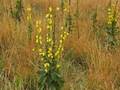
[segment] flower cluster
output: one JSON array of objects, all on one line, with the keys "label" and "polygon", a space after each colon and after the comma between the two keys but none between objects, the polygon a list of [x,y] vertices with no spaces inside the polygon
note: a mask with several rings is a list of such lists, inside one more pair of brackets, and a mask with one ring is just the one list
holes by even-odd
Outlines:
[{"label": "flower cluster", "polygon": [[112,6],[108,8],[108,25],[112,25],[113,23],[117,21],[115,8],[115,5],[112,5]]},{"label": "flower cluster", "polygon": [[[37,20],[35,25],[36,29],[35,43],[35,49],[34,47],[33,51],[37,51],[40,57],[41,55],[43,57],[45,54],[44,50],[43,52],[42,43],[43,45],[42,40],[41,32],[42,30],[41,25],[41,21],[39,20]],[[43,58],[42,57],[42,59],[43,59]]]},{"label": "flower cluster", "polygon": [[69,34],[67,31],[64,31],[64,27],[61,27],[61,29],[63,32],[60,37],[59,44],[56,52],[55,53],[55,57],[58,59],[60,59],[61,54],[63,50],[63,45],[66,38]]}]

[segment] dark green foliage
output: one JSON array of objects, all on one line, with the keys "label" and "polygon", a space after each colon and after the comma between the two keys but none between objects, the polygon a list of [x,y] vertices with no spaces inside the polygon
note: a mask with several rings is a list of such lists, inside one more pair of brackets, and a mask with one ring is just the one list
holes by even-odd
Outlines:
[{"label": "dark green foliage", "polygon": [[[50,71],[47,74],[46,72],[42,70],[40,73],[40,81],[39,84],[40,84],[40,90],[61,90],[62,87],[64,82],[62,79],[61,75],[57,71],[54,71],[54,70],[53,71]],[[53,71],[54,71],[54,72]]]}]

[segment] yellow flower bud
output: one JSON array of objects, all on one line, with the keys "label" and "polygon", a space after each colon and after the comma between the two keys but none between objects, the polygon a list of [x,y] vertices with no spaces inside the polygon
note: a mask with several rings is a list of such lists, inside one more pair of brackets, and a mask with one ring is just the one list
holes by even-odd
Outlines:
[{"label": "yellow flower bud", "polygon": [[49,7],[49,11],[52,12],[52,7]]},{"label": "yellow flower bud", "polygon": [[46,14],[46,18],[50,17],[49,16],[49,14]]},{"label": "yellow flower bud", "polygon": [[31,11],[32,10],[29,6],[27,9],[27,11]]},{"label": "yellow flower bud", "polygon": [[56,67],[58,69],[61,67],[58,63]]},{"label": "yellow flower bud", "polygon": [[58,7],[55,9],[58,11],[61,9]]},{"label": "yellow flower bud", "polygon": [[44,66],[46,68],[47,68],[51,65],[49,63],[45,63]]},{"label": "yellow flower bud", "polygon": [[36,39],[36,43],[40,42],[38,41],[40,40]]},{"label": "yellow flower bud", "polygon": [[32,50],[34,53],[35,49],[35,48],[33,48]]},{"label": "yellow flower bud", "polygon": [[45,70],[46,74],[48,71],[46,68]]}]

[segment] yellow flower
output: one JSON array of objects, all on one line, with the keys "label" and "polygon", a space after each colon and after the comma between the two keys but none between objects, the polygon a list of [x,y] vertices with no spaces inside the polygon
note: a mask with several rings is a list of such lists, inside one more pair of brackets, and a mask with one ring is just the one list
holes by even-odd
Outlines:
[{"label": "yellow flower", "polygon": [[50,57],[53,58],[53,56]]},{"label": "yellow flower", "polygon": [[48,24],[47,29],[50,29],[50,25],[49,26]]},{"label": "yellow flower", "polygon": [[61,9],[58,7],[55,9],[58,11]]},{"label": "yellow flower", "polygon": [[62,26],[61,29],[62,30],[65,28]]},{"label": "yellow flower", "polygon": [[49,11],[52,12],[52,7],[49,7]]},{"label": "yellow flower", "polygon": [[58,69],[61,67],[58,63],[56,67]]},{"label": "yellow flower", "polygon": [[64,41],[60,40],[60,44],[61,43]]},{"label": "yellow flower", "polygon": [[46,14],[46,18],[47,18],[51,15],[48,14]]},{"label": "yellow flower", "polygon": [[111,25],[113,23],[110,21],[108,21],[108,24]]},{"label": "yellow flower", "polygon": [[44,66],[46,68],[47,68],[51,65],[49,63],[45,63]]},{"label": "yellow flower", "polygon": [[50,55],[52,54],[48,54],[48,57],[52,56]]},{"label": "yellow flower", "polygon": [[52,48],[48,48],[49,51],[52,51]]},{"label": "yellow flower", "polygon": [[68,11],[67,8],[63,8],[65,9],[62,11],[67,12]]},{"label": "yellow flower", "polygon": [[55,56],[58,56],[59,54],[59,49],[55,54]]},{"label": "yellow flower", "polygon": [[63,36],[61,33],[60,37],[62,38]]},{"label": "yellow flower", "polygon": [[45,56],[45,53],[40,52],[39,55],[42,56],[40,55]]},{"label": "yellow flower", "polygon": [[50,16],[51,19],[53,17],[51,13]]},{"label": "yellow flower", "polygon": [[40,33],[42,30],[43,29],[39,27],[40,28],[36,30]]},{"label": "yellow flower", "polygon": [[43,59],[45,58],[41,58],[41,61],[45,60]]},{"label": "yellow flower", "polygon": [[111,8],[108,8],[108,12],[112,11],[111,10]]},{"label": "yellow flower", "polygon": [[41,22],[42,21],[38,20],[36,22],[36,28],[40,27]]},{"label": "yellow flower", "polygon": [[48,71],[46,68],[45,70],[46,74]]},{"label": "yellow flower", "polygon": [[35,49],[35,48],[33,48],[32,50],[34,53]]},{"label": "yellow flower", "polygon": [[49,38],[48,37],[47,42],[51,42],[52,40],[53,39]]},{"label": "yellow flower", "polygon": [[40,36],[36,35],[36,39]]},{"label": "yellow flower", "polygon": [[42,52],[42,49],[39,49],[39,52]]},{"label": "yellow flower", "polygon": [[40,40],[36,39],[36,43],[40,42],[38,41]]},{"label": "yellow flower", "polygon": [[42,41],[38,42],[41,44],[42,44]]},{"label": "yellow flower", "polygon": [[63,40],[65,40],[65,36],[64,35]]},{"label": "yellow flower", "polygon": [[43,37],[39,36],[39,40],[42,40],[42,38]]},{"label": "yellow flower", "polygon": [[31,11],[32,10],[29,6],[27,9],[27,11]]},{"label": "yellow flower", "polygon": [[31,20],[32,17],[30,13],[27,17],[28,22],[30,20]]},{"label": "yellow flower", "polygon": [[51,24],[52,24],[52,20],[50,19],[48,19],[48,23]]}]

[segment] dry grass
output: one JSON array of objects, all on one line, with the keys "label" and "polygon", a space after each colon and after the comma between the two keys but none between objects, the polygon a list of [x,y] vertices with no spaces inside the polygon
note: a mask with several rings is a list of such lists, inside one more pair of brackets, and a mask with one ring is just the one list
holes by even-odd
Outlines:
[{"label": "dry grass", "polygon": [[[97,18],[100,24],[100,25],[104,24],[105,19],[106,9],[109,0],[80,0],[80,6],[79,4],[80,12],[79,29],[80,33],[80,37],[78,40],[77,34],[78,34],[76,30],[68,37],[68,39],[65,44],[65,51],[63,56],[66,56],[65,60],[62,61],[63,65],[62,70],[63,77],[64,75],[65,82],[63,90],[120,90],[120,49],[118,46],[117,51],[118,52],[112,53],[106,51],[102,48],[98,48],[97,40],[93,39],[93,38],[97,37],[92,34],[93,35],[91,38],[91,29],[92,27],[91,16],[97,5],[98,9],[98,16]],[[0,73],[0,90],[38,90],[38,82],[37,78],[40,76],[37,74],[38,70],[38,63],[37,58],[38,57],[33,54],[32,49],[34,46],[34,37],[35,29],[34,27],[35,19],[41,18],[42,22],[43,32],[42,31],[43,37],[46,32],[45,27],[45,21],[43,17],[44,17],[48,6],[49,5],[48,0],[24,0],[23,3],[25,9],[31,5],[33,8],[33,29],[32,40],[30,43],[27,36],[27,22],[25,19],[26,14],[25,13],[20,24],[16,24],[14,20],[11,17],[9,12],[11,5],[14,7],[14,0],[1,0],[0,3],[0,57],[2,57],[4,64],[3,69]],[[26,82],[19,85],[21,85],[22,86],[14,88],[15,83],[10,83],[10,80],[14,80],[16,76]],[[50,4],[55,8],[59,5],[59,0],[51,0]],[[76,4],[73,0],[72,4],[72,8],[73,12],[71,13],[74,13]],[[60,19],[61,17],[60,16],[57,18],[59,22],[58,26],[61,25],[62,20]],[[84,64],[87,65],[87,69],[83,70],[80,68],[85,67]],[[71,49],[73,50],[69,53],[72,53],[72,55],[67,54]],[[35,80],[31,81],[28,79],[31,78]],[[81,58],[85,56],[85,59]],[[5,75],[1,74],[5,72]],[[33,82],[33,89],[32,86],[32,82]],[[120,19],[118,23],[119,24],[120,23]],[[37,14],[40,13],[40,16]],[[84,63],[81,62],[86,62]]]}]

